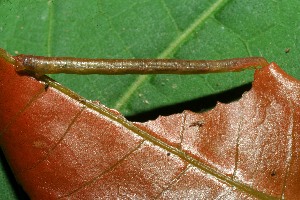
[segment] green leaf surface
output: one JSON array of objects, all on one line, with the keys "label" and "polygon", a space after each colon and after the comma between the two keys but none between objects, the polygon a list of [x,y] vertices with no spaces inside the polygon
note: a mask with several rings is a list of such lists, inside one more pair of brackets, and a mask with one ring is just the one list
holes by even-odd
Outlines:
[{"label": "green leaf surface", "polygon": [[[136,1],[130,0],[92,0],[88,1],[28,0],[0,0],[0,46],[13,54],[31,54],[49,56],[63,56],[99,58],[168,58],[191,59],[222,59],[234,57],[263,56],[268,60],[277,62],[283,69],[296,78],[300,79],[299,42],[300,28],[299,1],[291,0],[287,3],[283,1],[235,0],[143,0]],[[253,70],[248,70],[238,73],[232,73],[197,75],[120,75],[116,76],[106,75],[52,75],[56,80],[88,99],[98,100],[109,107],[118,109],[123,114],[138,121],[142,113],[150,114],[156,110],[159,114],[178,112],[182,109],[193,109],[199,111],[207,108],[211,101],[222,100],[214,96],[220,94],[231,97],[231,93],[225,92],[249,83],[253,80]],[[1,199],[15,199],[19,198],[14,187],[7,178],[7,169],[1,169]]]}]

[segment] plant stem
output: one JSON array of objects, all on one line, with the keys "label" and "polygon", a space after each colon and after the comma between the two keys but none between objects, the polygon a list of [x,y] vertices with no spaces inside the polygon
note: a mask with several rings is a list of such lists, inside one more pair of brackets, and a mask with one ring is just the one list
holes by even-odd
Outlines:
[{"label": "plant stem", "polygon": [[264,58],[260,57],[237,58],[221,60],[188,60],[166,59],[89,59],[65,57],[47,57],[27,55],[19,55],[15,57],[25,67],[26,71],[29,71],[39,75],[63,73],[72,74],[200,74],[222,72],[240,71],[252,67],[265,66],[269,64]]}]

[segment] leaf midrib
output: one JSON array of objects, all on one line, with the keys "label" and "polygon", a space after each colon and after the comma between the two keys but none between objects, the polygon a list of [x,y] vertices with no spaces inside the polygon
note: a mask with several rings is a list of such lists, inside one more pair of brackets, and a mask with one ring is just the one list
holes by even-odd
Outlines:
[{"label": "leaf midrib", "polygon": [[89,101],[85,100],[77,94],[76,93],[45,76],[43,80],[52,87],[54,88],[87,107],[95,111],[126,128],[141,137],[146,141],[148,141],[157,146],[177,156],[181,159],[194,166],[200,170],[211,175],[216,178],[222,182],[226,182],[229,185],[236,187],[237,189],[260,199],[272,200],[278,199],[262,192],[256,190],[250,187],[239,182],[235,181],[229,177],[206,165],[197,160],[180,149],[174,147],[170,145],[165,142],[158,139],[149,133],[139,128],[125,118],[121,115],[117,115],[111,112],[108,108],[103,105],[96,105]]},{"label": "leaf midrib", "polygon": [[[218,0],[213,4],[206,10],[199,15],[183,32],[170,43],[166,49],[157,56],[157,58],[167,58],[171,56],[183,43],[185,43],[188,38],[193,34],[195,30],[201,26],[205,22],[207,18],[211,16],[223,7],[229,0]],[[139,75],[132,83],[115,104],[113,107],[118,110],[121,110],[122,107],[127,104],[130,98],[141,85],[148,80],[149,76],[147,75]]]}]

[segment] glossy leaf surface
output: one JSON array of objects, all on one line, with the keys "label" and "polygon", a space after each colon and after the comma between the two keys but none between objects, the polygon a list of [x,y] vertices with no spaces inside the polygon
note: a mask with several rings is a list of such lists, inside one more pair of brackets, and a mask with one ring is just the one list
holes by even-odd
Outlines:
[{"label": "glossy leaf surface", "polygon": [[[57,1],[39,0],[1,0],[0,5],[0,47],[6,49],[11,53],[22,53],[39,55],[60,56],[120,58],[145,57],[149,58],[166,57],[171,57],[183,59],[221,59],[234,57],[255,56],[263,56],[270,61],[276,61],[285,71],[299,79],[299,52],[300,43],[298,39],[300,18],[299,11],[300,1],[292,0],[288,3],[284,1],[271,1],[249,0],[240,1],[194,0],[151,1],[145,0],[138,1],[124,0]],[[151,76],[139,79],[139,76],[82,76],[58,75],[54,78],[86,98],[99,101],[112,108],[116,108],[127,116],[134,116],[135,120],[154,118],[159,114],[182,112],[185,108],[195,111],[201,111],[208,101],[210,107],[214,106],[216,100],[224,102],[223,98],[232,98],[232,93],[219,95],[217,99],[212,95],[251,82],[253,76],[251,70],[238,74],[221,74],[197,76]],[[15,195],[10,188],[11,181],[7,181],[7,166],[2,165],[5,161],[2,155],[1,160],[0,183],[1,183],[0,194],[2,199],[16,199]],[[196,26],[191,29],[193,23],[204,16],[208,16]],[[220,6],[212,7],[217,2],[221,2]],[[185,40],[178,42],[184,34]],[[193,30],[185,36],[187,30]],[[171,46],[171,52],[166,51]]]},{"label": "glossy leaf surface", "polygon": [[[237,57],[258,56],[263,56],[269,61],[275,61],[291,75],[300,78],[298,71],[299,63],[298,57],[300,44],[296,37],[300,34],[298,26],[300,21],[298,14],[299,1],[294,0],[289,4],[282,1],[269,1],[251,0],[239,1],[217,0],[190,0],[186,1],[178,0],[167,1],[155,0],[151,1],[145,0],[140,1],[124,0],[92,0],[88,2],[60,1],[53,1],[41,0],[32,4],[32,0],[11,1],[1,1],[0,32],[0,47],[5,49],[12,53],[19,53],[50,56],[63,56],[101,58],[157,58],[202,59],[221,59]],[[253,74],[249,70],[237,76],[233,74],[220,74],[197,76],[174,76],[170,75],[138,76],[133,75],[121,76],[100,76],[56,75],[55,79],[88,99],[97,100],[110,107],[118,110],[127,116],[131,116],[160,107],[192,100],[225,91],[252,81]],[[286,48],[290,48],[290,53],[285,53]]]},{"label": "glossy leaf surface", "polygon": [[227,104],[218,104],[215,109],[201,114],[185,111],[184,113],[160,118],[144,123],[130,123],[116,111],[99,104],[94,104],[85,100],[58,84],[46,78],[42,78],[42,83],[29,76],[15,74],[14,66],[1,59],[0,90],[3,95],[0,102],[1,146],[17,178],[32,199],[78,198],[89,199],[98,197],[119,198],[159,199],[188,198],[214,199],[218,198],[233,199],[294,199],[300,197],[300,172],[299,168],[300,130],[300,107],[299,103],[300,91],[300,82],[288,76],[274,63],[256,72],[252,90],[244,95],[240,101]]}]

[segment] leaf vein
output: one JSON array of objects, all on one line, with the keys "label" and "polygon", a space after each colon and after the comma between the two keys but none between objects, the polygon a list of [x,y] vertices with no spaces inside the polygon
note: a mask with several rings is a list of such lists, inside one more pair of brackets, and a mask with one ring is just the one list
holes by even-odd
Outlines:
[{"label": "leaf vein", "polygon": [[7,130],[11,127],[21,114],[27,110],[44,92],[46,90],[43,88],[37,92],[28,102],[29,103],[26,103],[24,107],[19,110],[12,118],[6,127],[5,126],[3,130],[0,130],[0,138],[5,134]]},{"label": "leaf vein", "polygon": [[[190,24],[186,30],[171,42],[167,48],[156,57],[159,58],[167,58],[171,56],[187,39],[189,36],[193,34],[196,29],[197,28],[204,23],[206,19],[212,15],[224,5],[229,0],[219,0],[216,2],[204,12],[199,15],[194,22]],[[130,98],[140,86],[141,85],[147,80],[148,80],[146,75],[139,75],[135,81],[130,85],[127,91],[120,98],[116,103],[114,107],[115,109],[119,110],[128,102]]]},{"label": "leaf vein", "polygon": [[187,165],[175,178],[171,180],[169,185],[160,192],[154,199],[159,199],[165,191],[167,191],[172,185],[176,184],[182,175],[184,175],[191,167],[191,165]]},{"label": "leaf vein", "polygon": [[294,124],[294,115],[295,115],[292,103],[290,101],[289,104],[292,112],[289,118],[290,123],[288,128],[287,137],[288,146],[287,150],[286,167],[284,177],[284,181],[281,194],[281,199],[285,199],[284,195],[285,193],[286,185],[288,180],[288,176],[290,171],[291,164],[293,156],[293,146],[294,136],[293,132]]},{"label": "leaf vein", "polygon": [[[123,126],[129,130],[130,130],[135,134],[141,137],[146,141],[148,141],[157,146],[177,156],[184,161],[194,166],[200,170],[213,176],[221,181],[233,186],[242,191],[249,194],[262,199],[276,199],[276,198],[267,194],[263,192],[258,191],[248,185],[239,182],[234,180],[230,177],[219,172],[218,170],[204,164],[190,155],[186,152],[182,150],[170,145],[163,141],[158,139],[146,131],[142,130],[124,118],[119,116],[116,116],[109,111],[106,107],[102,106],[98,106],[88,101],[81,102],[88,107],[94,110],[116,122]],[[59,90],[70,96],[77,95],[62,86],[53,82],[53,86]],[[52,83],[49,79],[48,81]]]},{"label": "leaf vein", "polygon": [[165,0],[160,0],[162,5],[163,5],[163,7],[166,11],[172,22],[172,25],[173,23],[175,28],[179,33],[180,31],[179,26],[178,25],[170,11],[170,10],[166,4]]},{"label": "leaf vein", "polygon": [[60,138],[54,145],[55,146],[51,147],[45,156],[45,157],[40,160],[32,166],[29,168],[23,170],[22,173],[25,173],[23,172],[31,170],[33,169],[48,158],[49,158],[49,157],[54,150],[63,140],[69,131],[72,126],[75,122],[77,118],[78,118],[85,108],[83,107],[74,117],[68,126],[66,130],[62,136]]},{"label": "leaf vein", "polygon": [[146,140],[142,140],[137,146],[130,151],[122,158],[105,170],[91,179],[72,191],[66,194],[59,197],[57,198],[59,199],[67,197],[69,197],[75,194],[82,189],[89,186],[90,185],[95,182],[99,179],[104,175],[110,172],[118,166],[127,158],[134,152],[138,150],[144,142]]},{"label": "leaf vein", "polygon": [[51,56],[52,54],[52,47],[51,43],[52,44],[53,28],[53,24],[54,18],[53,20],[54,14],[53,2],[50,0],[48,2],[48,27],[47,44],[47,56]]}]

